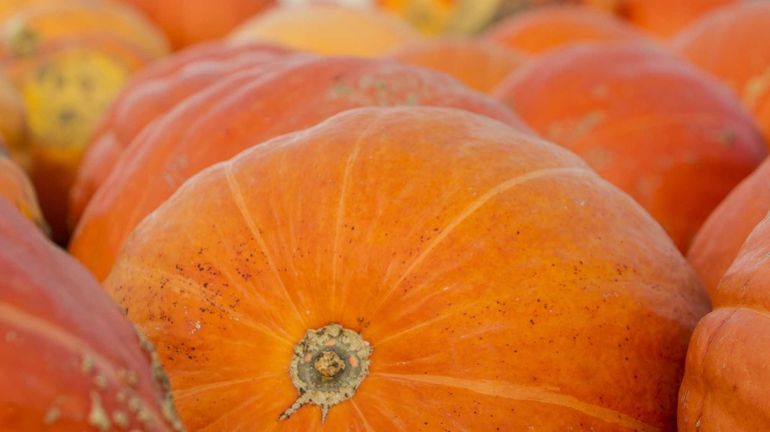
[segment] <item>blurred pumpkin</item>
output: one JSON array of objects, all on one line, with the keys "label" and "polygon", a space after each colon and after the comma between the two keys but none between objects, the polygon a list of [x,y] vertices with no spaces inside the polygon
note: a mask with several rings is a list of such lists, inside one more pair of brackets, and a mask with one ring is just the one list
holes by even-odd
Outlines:
[{"label": "blurred pumpkin", "polygon": [[366,57],[379,57],[418,39],[419,35],[405,23],[396,18],[375,9],[355,8],[322,3],[277,7],[259,15],[241,25],[228,38],[234,43],[258,42],[279,44],[294,49],[325,55],[348,55]]},{"label": "blurred pumpkin", "polygon": [[213,4],[211,0],[121,0],[138,8],[143,12],[166,33],[173,47],[177,49],[203,42],[222,38],[244,21],[276,3],[276,0],[220,0]]},{"label": "blurred pumpkin", "polygon": [[312,56],[299,55],[283,57],[231,75],[201,91],[146,127],[125,150],[115,169],[92,198],[79,222],[70,245],[70,251],[101,280],[107,276],[122,245],[139,222],[161,204],[189,177],[212,164],[229,158],[243,150],[275,136],[311,126],[338,112],[361,106],[431,105],[456,107],[488,115],[514,125],[520,124],[516,116],[499,103],[469,89],[450,77],[433,71],[388,61],[379,61],[357,58],[317,58]]},{"label": "blurred pumpkin", "polygon": [[43,212],[52,229],[53,240],[65,245],[70,234],[67,224],[68,196],[84,146],[103,110],[132,74],[166,52],[166,43],[161,34],[129,8],[110,2],[91,1],[58,3],[54,2],[33,1],[26,5],[22,5],[0,23],[0,30],[3,35],[0,63],[8,77],[19,90],[27,113],[27,143],[13,154],[29,173],[37,191]]},{"label": "blurred pumpkin", "polygon": [[770,218],[765,218],[751,233],[724,277],[712,295],[714,310],[703,318],[697,326],[688,351],[685,374],[679,396],[678,430],[682,432],[699,431],[759,431],[770,430],[770,408],[767,397],[767,389],[770,384],[770,370],[767,366],[767,348],[770,344],[770,323],[767,312],[770,307],[770,297],[767,290],[770,285]]},{"label": "blurred pumpkin", "polygon": [[527,56],[519,51],[506,48],[483,40],[471,39],[450,38],[444,37],[419,42],[408,45],[394,53],[391,57],[403,63],[426,67],[446,73],[456,78],[472,88],[489,94],[506,77],[526,61]]},{"label": "blurred pumpkin", "polygon": [[275,46],[250,44],[238,46],[232,46],[218,42],[197,45],[179,52],[142,70],[123,89],[104,113],[91,136],[80,163],[70,195],[69,212],[69,226],[74,228],[90,198],[113,170],[124,148],[156,117],[163,114],[201,89],[239,70],[248,68],[288,52]]},{"label": "blurred pumpkin", "polygon": [[144,430],[157,432],[184,431],[173,407],[167,379],[161,369],[151,345],[140,337],[90,274],[70,257],[51,243],[7,202],[0,198],[0,284],[0,334],[4,335],[0,348],[0,429],[7,431],[35,431],[52,430],[66,432],[93,430]]},{"label": "blurred pumpkin", "polygon": [[0,135],[9,148],[5,149],[19,155],[25,145],[26,137],[26,124],[24,104],[18,91],[9,80],[7,80],[5,74],[0,73]]},{"label": "blurred pumpkin", "polygon": [[534,59],[501,84],[497,94],[536,131],[545,137],[578,153],[600,174],[631,195],[659,221],[682,251],[686,251],[694,235],[711,212],[731,190],[760,164],[766,153],[763,141],[752,119],[730,92],[709,76],[668,53],[645,44],[617,42],[587,44],[566,48]]},{"label": "blurred pumpkin", "polygon": [[563,46],[582,42],[599,41],[632,40],[643,40],[645,35],[619,19],[585,7],[577,6],[557,6],[537,8],[513,15],[495,24],[485,32],[484,38],[511,48],[534,54],[542,53]]},{"label": "blurred pumpkin", "polygon": [[735,188],[720,204],[709,217],[695,237],[687,255],[688,259],[700,277],[708,292],[713,296],[721,279],[738,254],[739,249],[753,229],[770,212],[770,159],[766,159],[761,166]]},{"label": "blurred pumpkin", "polygon": [[763,131],[766,141],[770,144],[770,42],[770,2],[755,1],[751,2],[746,1],[729,7],[722,8],[706,16],[681,32],[672,42],[674,49],[684,57],[701,68],[715,75],[736,92],[745,105],[753,114]]},{"label": "blurred pumpkin", "polygon": [[485,117],[453,108],[361,108],[337,115],[312,128],[259,145],[192,178],[136,230],[104,286],[156,346],[170,378],[181,417],[192,430],[362,431],[431,430],[475,431],[564,430],[674,430],[676,400],[689,334],[709,304],[690,268],[658,225],[632,200],[594,173],[574,154]]},{"label": "blurred pumpkin", "polygon": [[47,232],[47,225],[43,218],[36,196],[35,191],[26,174],[9,156],[6,150],[0,142],[0,197],[4,198],[17,208],[23,215],[36,224],[42,229]]}]

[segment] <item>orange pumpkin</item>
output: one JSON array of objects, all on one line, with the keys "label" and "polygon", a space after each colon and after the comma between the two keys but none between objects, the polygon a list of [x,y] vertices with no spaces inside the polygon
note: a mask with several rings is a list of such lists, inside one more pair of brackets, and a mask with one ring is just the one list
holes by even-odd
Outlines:
[{"label": "orange pumpkin", "polygon": [[0,287],[0,364],[0,429],[6,431],[35,431],[52,430],[66,432],[93,430],[142,430],[158,432],[182,431],[183,427],[176,416],[166,378],[149,343],[139,338],[133,327],[90,275],[70,257],[51,243],[4,200],[0,199]]},{"label": "orange pumpkin", "polygon": [[219,42],[197,45],[156,63],[137,74],[105,112],[91,137],[78,168],[77,175],[70,193],[69,214],[69,225],[74,227],[89,200],[113,170],[123,149],[154,119],[199,90],[232,73],[261,63],[287,51],[280,48],[266,45],[229,46]]},{"label": "orange pumpkin", "polygon": [[770,39],[770,3],[757,1],[740,3],[713,12],[684,30],[671,43],[678,53],[701,68],[717,76],[727,85],[733,89],[753,115],[763,131],[766,141],[770,144],[770,44],[764,42]]},{"label": "orange pumpkin", "polygon": [[685,251],[700,226],[729,191],[756,168],[765,156],[764,144],[754,122],[733,95],[710,77],[668,53],[645,44],[616,42],[589,44],[567,48],[538,58],[527,64],[502,84],[497,94],[534,129],[545,137],[578,153],[603,176],[631,195],[660,222],[681,250]]},{"label": "orange pumpkin", "polygon": [[90,201],[73,235],[69,250],[100,279],[107,276],[122,245],[136,225],[165,200],[188,178],[209,165],[229,158],[243,150],[275,136],[311,126],[338,112],[361,106],[434,105],[461,108],[485,114],[518,126],[518,119],[506,108],[481,94],[470,90],[445,74],[393,62],[351,58],[321,58],[300,55],[285,57],[235,74],[200,92],[148,126],[124,152],[117,167]]},{"label": "orange pumpkin", "polygon": [[121,0],[140,9],[167,34],[172,45],[176,49],[206,41],[220,39],[245,20],[274,4],[276,0],[229,0],[217,1],[215,5],[209,0]]},{"label": "orange pumpkin", "polygon": [[488,94],[506,77],[526,61],[526,57],[523,53],[481,40],[452,38],[438,38],[408,45],[391,56],[402,63],[426,67],[446,73],[458,79],[470,87]]},{"label": "orange pumpkin", "polygon": [[0,197],[4,198],[12,204],[26,217],[35,223],[45,231],[47,231],[47,226],[43,218],[34,189],[32,185],[23,170],[10,159],[5,149],[0,141]]},{"label": "orange pumpkin", "polygon": [[22,99],[17,90],[7,78],[0,72],[0,136],[7,145],[12,153],[17,153],[21,151],[25,144],[26,136],[26,129],[25,110]]},{"label": "orange pumpkin", "polygon": [[696,329],[688,352],[684,379],[680,390],[678,422],[680,431],[759,431],[770,430],[770,406],[767,396],[767,389],[770,384],[770,371],[767,367],[767,348],[770,344],[770,327],[768,320],[770,272],[768,261],[770,254],[770,218],[765,218],[751,233],[738,255],[712,295],[714,310],[701,320]]},{"label": "orange pumpkin", "polygon": [[671,37],[684,27],[711,11],[727,5],[740,2],[742,0],[581,0],[586,4],[611,12],[652,33],[663,38]]},{"label": "orange pumpkin", "polygon": [[558,430],[673,430],[678,386],[689,334],[709,304],[692,272],[660,227],[635,203],[597,175],[572,153],[482,116],[453,108],[362,108],[340,114],[308,130],[272,140],[195,176],[137,228],[104,286],[155,344],[170,378],[181,417],[191,429],[281,431]]},{"label": "orange pumpkin", "polygon": [[419,39],[419,35],[405,23],[394,17],[374,9],[344,7],[331,4],[311,4],[299,6],[289,6],[277,7],[257,16],[243,24],[228,38],[235,43],[259,42],[280,44],[289,48],[326,55],[351,55],[365,57],[378,57]]},{"label": "orange pumpkin", "polygon": [[644,35],[622,21],[613,17],[591,9],[579,6],[553,6],[533,9],[513,15],[497,23],[487,30],[484,37],[488,40],[529,53],[538,54],[563,46],[582,42],[624,40],[639,40],[644,39]]},{"label": "orange pumpkin", "polygon": [[714,295],[720,280],[738,255],[739,249],[754,228],[770,211],[770,159],[766,159],[758,169],[737,186],[709,217],[695,237],[687,255],[688,259],[700,277],[710,295]]}]

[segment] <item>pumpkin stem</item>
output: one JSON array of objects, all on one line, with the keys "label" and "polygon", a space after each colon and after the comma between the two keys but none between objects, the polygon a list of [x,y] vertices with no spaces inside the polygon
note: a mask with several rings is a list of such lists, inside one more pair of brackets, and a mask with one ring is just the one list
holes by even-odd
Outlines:
[{"label": "pumpkin stem", "polygon": [[373,349],[357,332],[344,328],[338,324],[331,324],[316,330],[308,330],[305,336],[295,347],[290,369],[291,380],[299,393],[297,400],[279,416],[279,420],[285,420],[307,403],[320,406],[322,413],[322,424],[326,419],[330,408],[339,403],[352,397],[368,373],[369,359]]}]

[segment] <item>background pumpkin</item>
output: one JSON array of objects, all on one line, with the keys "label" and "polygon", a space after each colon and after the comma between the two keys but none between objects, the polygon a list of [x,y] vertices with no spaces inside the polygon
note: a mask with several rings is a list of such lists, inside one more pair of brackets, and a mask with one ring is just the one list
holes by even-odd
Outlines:
[{"label": "background pumpkin", "polygon": [[729,191],[756,168],[765,156],[764,144],[754,122],[736,99],[715,80],[666,52],[645,44],[616,42],[588,44],[566,48],[534,59],[511,76],[495,93],[537,131],[545,137],[578,153],[600,174],[631,195],[659,221],[682,251],[686,251],[698,228]]},{"label": "background pumpkin", "polygon": [[717,76],[737,94],[744,104],[753,114],[764,134],[766,141],[770,142],[770,44],[763,42],[770,39],[770,3],[761,1],[746,1],[714,11],[682,31],[672,42],[674,49],[681,55],[701,68]]},{"label": "background pumpkin", "polygon": [[338,112],[361,106],[428,105],[456,107],[488,115],[514,125],[521,125],[516,116],[503,106],[443,74],[394,62],[351,58],[321,58],[299,55],[280,58],[230,76],[200,92],[146,128],[125,151],[116,168],[90,201],[73,236],[69,250],[100,279],[107,276],[122,245],[135,226],[174,192],[185,180],[205,167],[233,156],[243,150],[280,134],[311,126]]},{"label": "background pumpkin", "polygon": [[251,19],[240,26],[228,37],[234,43],[258,42],[279,44],[294,49],[325,55],[352,55],[366,57],[377,57],[388,53],[410,42],[418,40],[419,35],[405,23],[376,9],[355,8],[322,3],[297,6],[276,7]]},{"label": "background pumpkin", "polygon": [[[107,289],[155,344],[172,381],[180,414],[190,428],[321,431],[321,411],[316,407],[285,411],[298,397],[288,373],[293,347],[308,332],[335,322],[360,334],[372,347],[368,374],[352,399],[331,407],[323,430],[523,430],[528,427],[557,430],[578,426],[585,429],[673,430],[678,386],[689,334],[709,304],[689,267],[658,225],[634,202],[590,170],[574,154],[484,117],[453,109],[414,107],[385,109],[366,108],[342,113],[313,128],[265,143],[195,176],[138,227],[106,283]],[[366,349],[350,353],[344,335],[321,345],[338,348],[338,360],[354,373],[360,371]],[[306,368],[321,358],[297,348],[294,359]]]},{"label": "background pumpkin", "polygon": [[752,231],[737,257],[712,295],[714,310],[701,320],[696,329],[688,352],[685,375],[679,398],[679,430],[683,432],[692,431],[724,430],[735,431],[757,431],[770,429],[770,406],[767,399],[767,389],[770,382],[770,371],[767,367],[767,348],[770,344],[770,328],[767,317],[767,311],[770,306],[767,287],[770,282],[768,259],[770,255],[770,219],[766,218]]},{"label": "background pumpkin", "polygon": [[166,33],[173,47],[177,49],[203,42],[222,38],[243,21],[274,4],[275,0],[221,0],[216,3],[216,7],[212,7],[211,0],[121,0],[138,8],[143,12]]},{"label": "background pumpkin", "polygon": [[484,34],[484,38],[511,48],[534,54],[542,53],[563,46],[582,42],[624,40],[641,40],[645,38],[644,34],[618,19],[588,8],[579,6],[556,6],[550,7],[536,8],[513,15],[491,26]]},{"label": "background pumpkin", "polygon": [[138,73],[123,89],[103,115],[90,139],[78,168],[77,175],[70,194],[69,213],[69,225],[74,228],[90,198],[113,170],[123,149],[156,117],[166,112],[199,90],[239,70],[245,69],[288,52],[276,46],[250,44],[233,46],[218,42],[212,42],[191,47],[152,65]]},{"label": "background pumpkin", "polygon": [[25,216],[47,232],[47,225],[42,215],[33,186],[23,170],[10,158],[6,150],[0,141],[0,197],[4,198],[13,205]]},{"label": "background pumpkin", "polygon": [[10,431],[54,430],[64,432],[90,430],[139,429],[158,432],[183,430],[171,403],[168,385],[149,344],[139,339],[134,329],[91,276],[70,257],[49,242],[4,199],[0,199],[0,285],[0,334],[4,335],[0,348],[0,391],[3,401],[0,411],[0,429]]},{"label": "background pumpkin", "polygon": [[20,153],[25,145],[26,135],[26,130],[25,109],[20,95],[15,87],[6,79],[5,74],[0,73],[0,134],[10,150],[15,153]]},{"label": "background pumpkin", "polygon": [[507,76],[526,61],[527,56],[521,52],[484,41],[475,39],[445,38],[437,38],[407,45],[393,54],[393,58],[403,63],[426,67],[446,73],[456,78],[472,88],[489,94]]}]

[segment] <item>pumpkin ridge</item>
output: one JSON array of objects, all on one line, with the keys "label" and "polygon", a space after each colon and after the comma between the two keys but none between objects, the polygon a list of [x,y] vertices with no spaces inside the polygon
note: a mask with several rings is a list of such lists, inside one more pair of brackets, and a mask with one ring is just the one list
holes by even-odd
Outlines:
[{"label": "pumpkin ridge", "polygon": [[573,396],[555,393],[555,389],[522,385],[491,380],[481,380],[463,379],[438,375],[417,375],[386,373],[370,373],[370,377],[380,377],[386,379],[450,387],[490,396],[555,405],[574,410],[608,423],[643,432],[659,432],[660,429],[639,420],[635,418],[612,409],[585,402]]},{"label": "pumpkin ridge", "polygon": [[516,186],[535,180],[564,174],[583,175],[595,175],[591,170],[581,166],[574,167],[556,167],[537,169],[506,180],[491,188],[467,206],[443,228],[437,236],[432,239],[425,248],[411,263],[388,291],[384,293],[379,304],[373,310],[371,315],[375,316],[390,297],[414,270],[423,262],[436,246],[444,240],[453,230],[490,200]]},{"label": "pumpkin ridge", "polygon": [[231,196],[254,239],[258,243],[263,254],[280,287],[282,292],[303,325],[308,326],[305,318],[301,313],[295,302],[291,297],[282,279],[259,228],[256,225],[253,217],[249,211],[239,185],[232,172],[233,164],[227,164],[224,170]]}]

